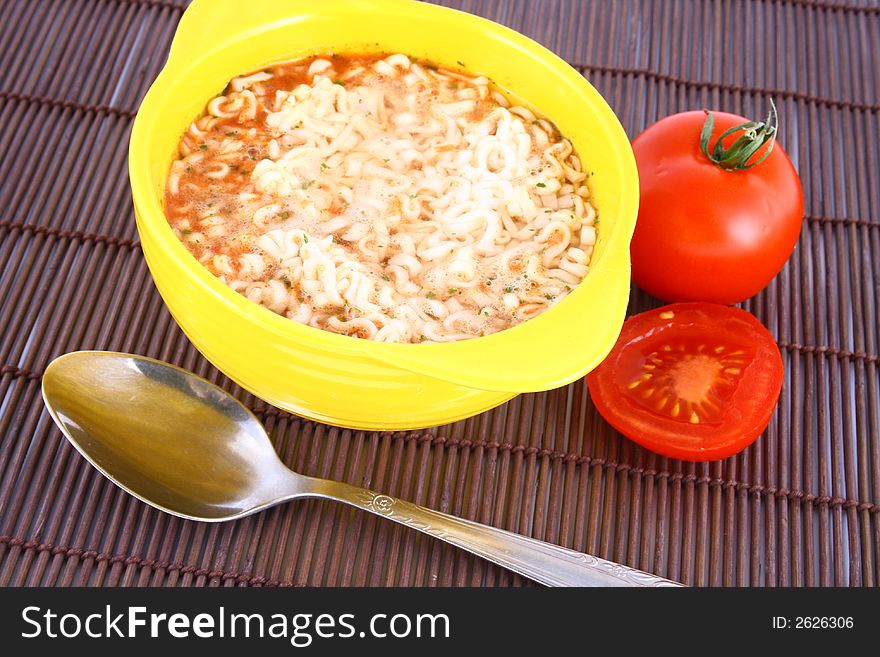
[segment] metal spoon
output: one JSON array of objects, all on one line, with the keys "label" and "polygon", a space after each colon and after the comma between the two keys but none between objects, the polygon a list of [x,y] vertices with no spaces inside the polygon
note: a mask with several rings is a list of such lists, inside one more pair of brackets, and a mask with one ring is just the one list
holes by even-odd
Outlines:
[{"label": "metal spoon", "polygon": [[245,406],[215,385],[187,371],[159,361],[128,354],[83,351],[66,354],[54,360],[45,371],[41,388],[45,404],[61,431],[90,463],[124,490],[156,508],[187,519],[214,522],[237,519],[296,498],[320,498],[336,500],[389,519],[445,541],[541,583],[553,586],[676,586],[680,584],[609,561],[502,530],[455,517],[356,486],[300,475],[288,469],[279,459],[262,425]]}]

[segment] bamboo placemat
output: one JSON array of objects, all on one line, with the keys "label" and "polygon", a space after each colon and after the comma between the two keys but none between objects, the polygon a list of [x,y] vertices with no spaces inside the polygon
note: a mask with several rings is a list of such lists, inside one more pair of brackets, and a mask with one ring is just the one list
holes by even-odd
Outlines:
[{"label": "bamboo placemat", "polygon": [[[523,579],[429,538],[335,503],[297,502],[233,523],[209,526],[164,515],[123,493],[92,469],[61,437],[40,402],[40,374],[52,357],[79,348],[137,352],[182,365],[236,392],[265,422],[284,461],[301,472],[345,480],[697,585],[875,586],[880,575],[880,397],[878,393],[878,310],[880,298],[880,1],[684,0],[673,1],[453,0],[444,3],[504,23],[540,41],[580,69],[610,102],[631,137],[665,114],[705,107],[762,117],[772,95],[781,115],[780,138],[805,183],[806,215],[798,248],[781,274],[745,307],[770,327],[782,350],[786,373],[779,409],[765,434],[745,452],[722,462],[694,465],[659,457],[618,436],[593,410],[583,380],[549,393],[525,395],[476,418],[423,432],[369,433],[334,429],[277,411],[235,388],[197,353],[170,318],[152,284],[139,247],[127,181],[126,152],[131,122],[140,100],[161,66],[186,0],[3,0],[0,4],[0,585],[523,585]],[[634,290],[632,313],[660,303]]]}]

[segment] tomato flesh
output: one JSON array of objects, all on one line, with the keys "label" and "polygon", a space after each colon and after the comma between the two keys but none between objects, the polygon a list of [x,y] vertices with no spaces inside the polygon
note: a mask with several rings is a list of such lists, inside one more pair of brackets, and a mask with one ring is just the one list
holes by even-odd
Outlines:
[{"label": "tomato flesh", "polygon": [[606,420],[627,437],[659,454],[691,461],[704,461],[724,458],[742,450],[756,439],[769,423],[780,393],[783,374],[781,355],[771,335],[753,316],[741,309],[706,303],[679,303],[637,315],[628,319],[616,344],[607,358],[587,377],[588,385],[595,405]]}]

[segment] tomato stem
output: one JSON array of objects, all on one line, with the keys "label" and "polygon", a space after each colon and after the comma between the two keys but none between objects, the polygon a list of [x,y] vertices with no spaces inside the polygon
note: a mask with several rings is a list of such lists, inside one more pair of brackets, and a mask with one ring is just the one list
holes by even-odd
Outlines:
[{"label": "tomato stem", "polygon": [[[707,117],[701,132],[700,141],[701,150],[706,157],[717,166],[727,170],[746,170],[756,166],[768,157],[774,146],[778,127],[778,113],[771,97],[769,112],[764,122],[750,121],[733,127],[721,133],[710,152],[709,142],[714,126],[714,119],[711,111],[706,111]],[[728,136],[739,132],[743,133],[728,147],[724,147],[723,140]],[[748,162],[766,144],[770,144],[764,153],[755,161]]]}]

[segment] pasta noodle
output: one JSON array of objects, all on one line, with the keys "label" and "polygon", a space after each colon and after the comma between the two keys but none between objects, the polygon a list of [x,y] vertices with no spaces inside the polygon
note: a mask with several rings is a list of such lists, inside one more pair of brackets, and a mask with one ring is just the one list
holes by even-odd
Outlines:
[{"label": "pasta noodle", "polygon": [[528,320],[562,300],[587,275],[596,235],[597,216],[580,159],[552,124],[524,107],[512,106],[486,79],[393,54],[389,56],[322,56],[276,66],[233,79],[184,134],[166,182],[165,205],[167,218],[180,240],[208,270],[245,297],[295,321],[337,333],[386,342],[443,342],[487,335]]}]

